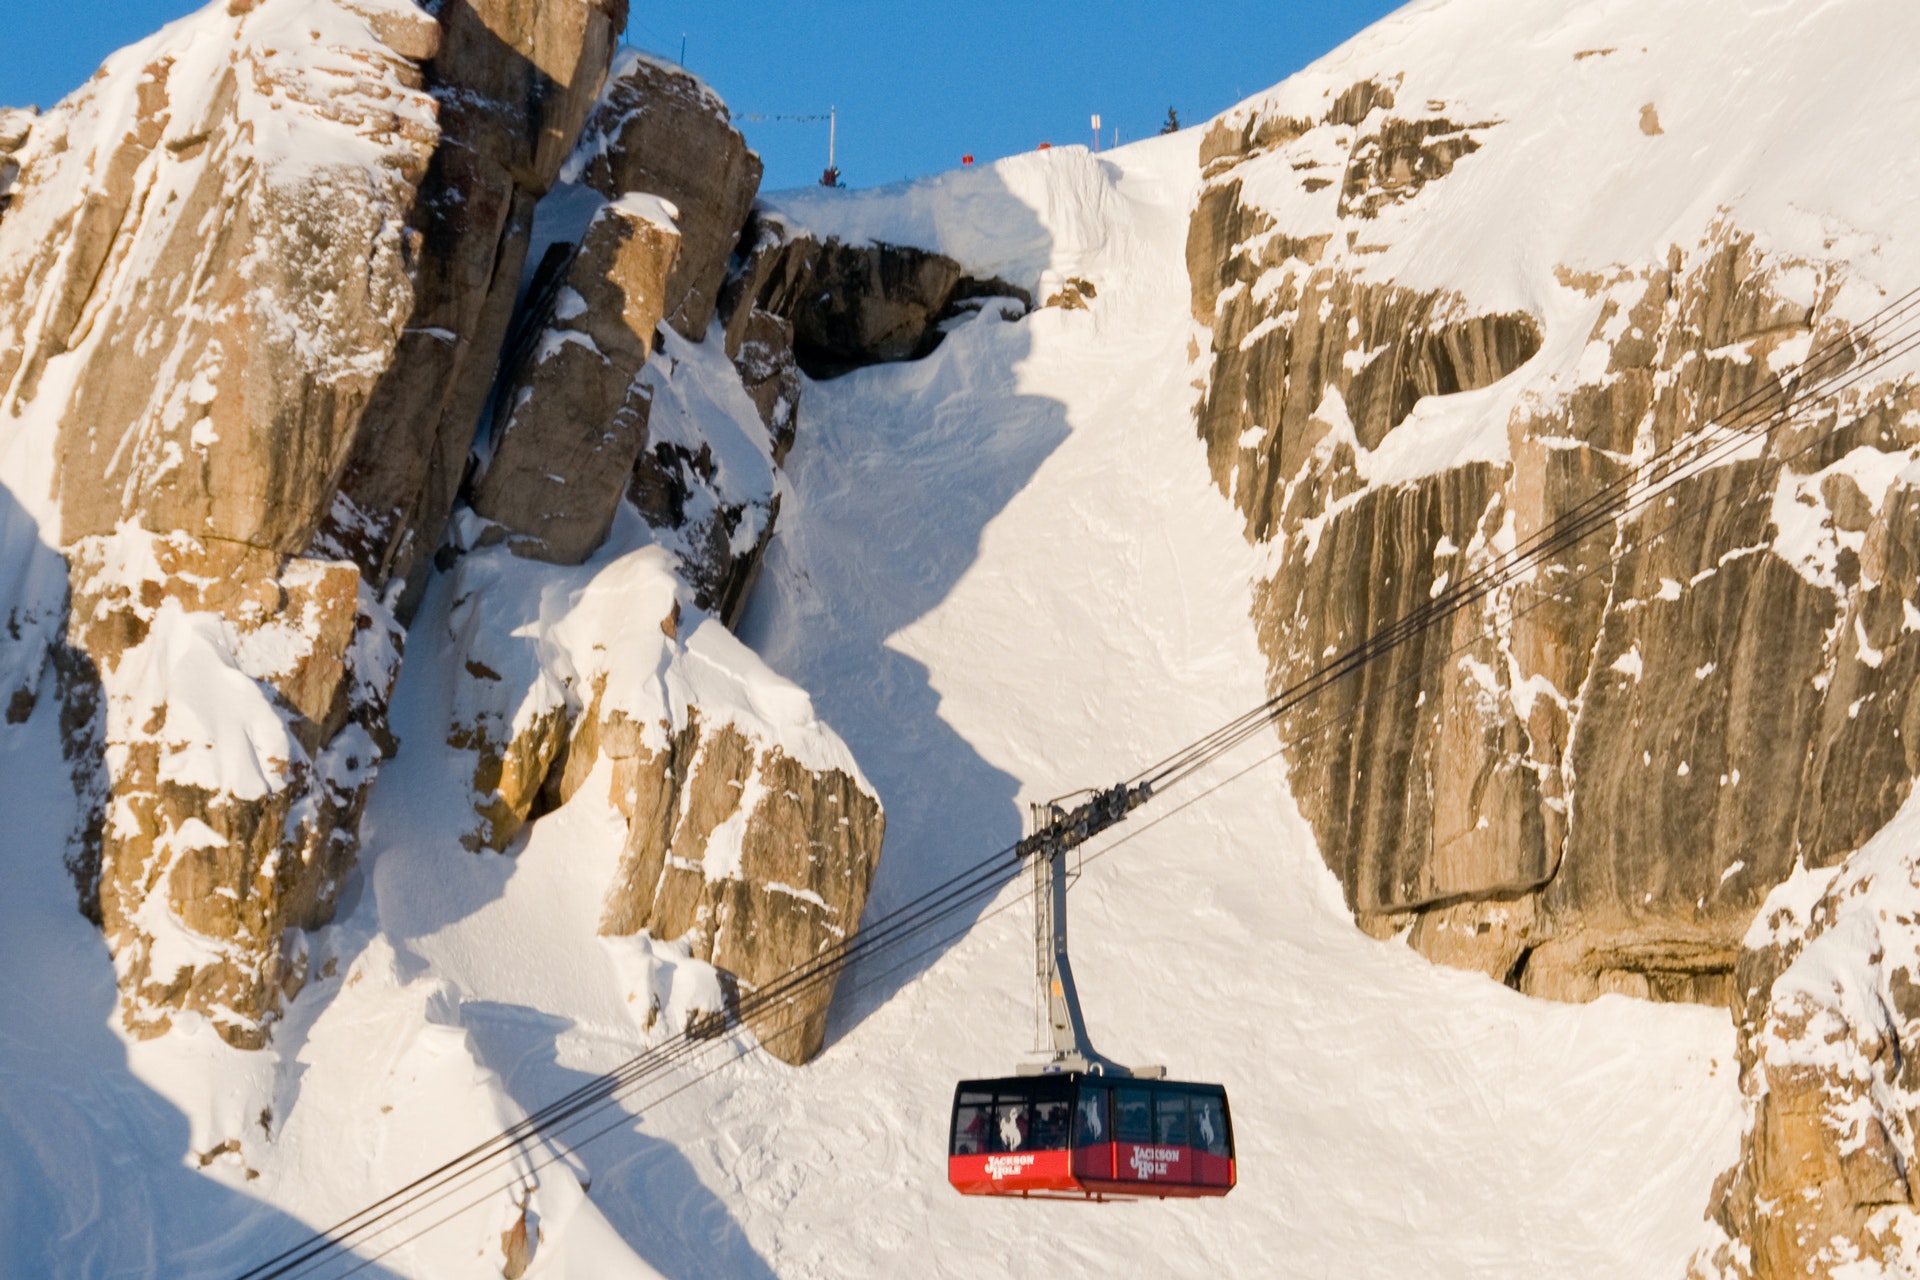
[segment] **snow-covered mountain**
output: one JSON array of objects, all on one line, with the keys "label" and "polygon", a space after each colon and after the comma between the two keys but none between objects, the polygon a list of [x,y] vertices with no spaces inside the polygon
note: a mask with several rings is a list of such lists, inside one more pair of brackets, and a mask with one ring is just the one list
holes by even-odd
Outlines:
[{"label": "snow-covered mountain", "polygon": [[1889,304],[1920,284],[1920,253],[1901,236],[1920,171],[1886,142],[1920,123],[1901,65],[1920,18],[1888,2],[1423,0],[1207,126],[1096,156],[1068,146],[873,192],[757,193],[759,166],[707,85],[615,44],[622,0],[221,0],[135,46],[48,113],[0,112],[0,516],[6,889],[0,923],[0,1275],[235,1275],[767,985],[1019,835],[1028,802],[1120,779],[1254,705],[1558,520],[1657,450],[1743,412],[1788,423],[1635,515],[1598,522],[1539,566],[1159,798],[1088,857],[1072,892],[1076,972],[1103,1048],[1232,1090],[1241,1185],[1223,1202],[1116,1206],[963,1201],[942,1170],[952,1081],[1007,1070],[1032,1043],[1032,929],[1018,875],[989,904],[694,1046],[678,1069],[299,1273],[429,1276],[1090,1275],[1859,1277],[1920,1269],[1911,1068],[1920,1040],[1908,695],[1920,673],[1920,404]]}]

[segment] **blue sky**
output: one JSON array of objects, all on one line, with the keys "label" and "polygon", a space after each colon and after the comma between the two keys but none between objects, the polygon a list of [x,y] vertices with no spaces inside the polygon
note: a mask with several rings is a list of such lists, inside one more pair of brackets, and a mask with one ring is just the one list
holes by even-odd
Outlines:
[{"label": "blue sky", "polygon": [[[1172,105],[1185,123],[1196,123],[1277,82],[1398,6],[1398,0],[1182,0],[1176,3],[1002,0],[742,0],[722,6],[707,0],[636,0],[628,42],[677,59],[684,38],[687,63],[726,98],[736,115],[840,113],[839,163],[848,186],[876,185],[951,168],[968,152],[982,161],[1029,149],[1040,142],[1088,142],[1090,113],[1102,113],[1106,144],[1117,125],[1122,141],[1156,131]],[[86,79],[107,53],[202,5],[192,0],[2,0],[8,41],[0,65],[0,105],[50,104]],[[746,120],[741,126],[766,161],[768,190],[816,181],[826,161],[825,124]]]}]

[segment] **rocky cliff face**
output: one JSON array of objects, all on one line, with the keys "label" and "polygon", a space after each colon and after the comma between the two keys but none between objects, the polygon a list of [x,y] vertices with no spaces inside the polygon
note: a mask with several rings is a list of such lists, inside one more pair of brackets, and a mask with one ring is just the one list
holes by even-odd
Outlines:
[{"label": "rocky cliff face", "polygon": [[[649,542],[629,510],[598,555],[564,575],[538,570],[500,546],[466,554],[453,574],[450,626],[454,718],[448,744],[471,753],[475,823],[466,838],[472,848],[510,849],[528,820],[569,801],[585,787],[599,788],[627,826],[621,861],[606,898],[601,932],[683,943],[693,958],[713,963],[745,996],[854,931],[865,903],[885,827],[878,802],[843,745],[815,721],[805,697],[770,673],[715,620],[685,607],[665,549]],[[823,1040],[831,986],[823,985],[757,1012],[749,1021],[768,1050],[795,1064],[814,1056]]]},{"label": "rocky cliff face", "polygon": [[[1905,624],[1917,588],[1903,548],[1920,535],[1920,507],[1904,475],[1920,442],[1920,402],[1907,384],[1869,377],[1751,454],[1685,483],[1660,504],[1596,530],[1515,588],[1486,598],[1281,723],[1299,798],[1362,926],[1542,996],[1576,1000],[1615,990],[1661,999],[1725,1000],[1741,938],[1763,898],[1797,864],[1832,865],[1888,821],[1906,795],[1915,764],[1904,729],[1915,676]],[[1372,265],[1401,228],[1484,154],[1519,142],[1508,125],[1421,102],[1398,107],[1392,85],[1365,80],[1327,98],[1316,116],[1257,109],[1221,120],[1201,144],[1206,176],[1187,241],[1195,318],[1213,331],[1198,422],[1215,477],[1268,557],[1254,612],[1278,691],[1587,500],[1641,458],[1738,411],[1760,420],[1786,403],[1788,378],[1811,349],[1864,360],[1875,348],[1852,334],[1845,265],[1769,251],[1727,217],[1656,261],[1596,268],[1562,262],[1532,287],[1560,324],[1447,287],[1413,287]]]},{"label": "rocky cliff face", "polygon": [[553,274],[534,334],[516,350],[500,390],[496,440],[470,498],[474,510],[511,531],[524,554],[560,563],[580,563],[602,542],[647,434],[651,390],[641,376],[665,307],[669,274],[679,256],[680,238],[663,206],[632,196],[598,209],[563,272]]},{"label": "rocky cliff face", "polygon": [[72,599],[62,671],[87,818],[75,857],[84,904],[97,910],[114,948],[132,1029],[162,1031],[177,1008],[206,1013],[232,1043],[258,1045],[301,968],[296,930],[327,919],[354,846],[354,819],[382,747],[380,725],[397,639],[372,583],[352,563],[306,554],[377,387],[400,343],[418,294],[406,221],[438,140],[435,112],[410,51],[435,28],[408,4],[280,4],[208,10],[208,40],[180,28],[119,55],[104,73],[34,126],[0,244],[0,412],[44,443],[56,465],[43,536],[68,547]]},{"label": "rocky cliff face", "polygon": [[438,24],[417,51],[440,118],[442,138],[410,214],[408,230],[420,248],[417,300],[402,342],[339,481],[315,544],[328,554],[352,559],[373,582],[405,581],[408,589],[395,600],[404,617],[414,605],[466,471],[475,425],[495,383],[497,357],[510,327],[539,198],[551,188],[605,82],[617,35],[626,22],[626,0],[570,0],[561,4],[525,5],[506,0],[441,0],[428,6]]},{"label": "rocky cliff face", "polygon": [[72,592],[65,670],[83,667],[66,689],[70,713],[92,713],[77,724],[73,751],[84,796],[94,808],[75,870],[107,933],[125,1000],[124,1021],[137,1035],[159,1034],[182,1009],[205,1015],[231,1044],[263,1046],[284,998],[296,992],[307,976],[302,931],[327,921],[356,851],[359,813],[379,761],[394,747],[385,730],[386,701],[397,668],[401,632],[352,565],[127,528],[111,536],[82,539],[70,549]]},{"label": "rocky cliff face", "polygon": [[[46,507],[0,520],[21,565],[2,666],[13,719],[29,713],[52,633],[68,748],[86,816],[71,857],[84,907],[107,931],[130,1030],[158,1035],[184,1012],[205,1017],[234,1046],[259,1047],[306,974],[304,932],[327,921],[357,855],[359,815],[379,762],[398,748],[385,720],[406,634],[436,563],[453,574],[459,686],[449,744],[474,758],[474,849],[506,849],[521,825],[596,779],[633,827],[629,863],[609,891],[607,929],[681,939],[750,989],[856,928],[882,835],[880,807],[837,739],[720,627],[740,609],[775,518],[776,467],[795,430],[798,389],[788,321],[764,311],[705,341],[760,170],[712,92],[683,72],[613,48],[626,16],[621,0],[525,5],[479,0],[224,0],[116,59],[47,116],[0,115],[0,420],[45,457]],[[654,601],[638,643],[625,618],[577,610],[563,644],[517,648],[565,589],[598,601],[618,586]],[[754,1022],[776,1051],[798,1062],[818,1050],[829,989]],[[732,672],[735,685],[675,677],[688,663]]]},{"label": "rocky cliff face", "polygon": [[[1897,236],[1819,178],[1809,133],[1758,165],[1719,144],[1725,118],[1645,101],[1638,57],[1657,57],[1660,39],[1595,41],[1596,9],[1531,49],[1526,77],[1464,57],[1441,74],[1377,47],[1216,121],[1199,148],[1204,173],[1187,240],[1201,400],[1196,419],[1214,477],[1263,555],[1253,611],[1275,691],[1494,561],[1666,448],[1720,423],[1775,424],[1764,442],[1724,457],[1634,513],[1600,522],[1520,579],[1416,638],[1280,722],[1295,794],[1362,928],[1543,997],[1579,1000],[1609,992],[1731,1005],[1749,1121],[1740,1158],[1712,1195],[1716,1241],[1693,1260],[1700,1277],[1904,1275],[1920,1261],[1914,1219],[1912,916],[1915,622],[1920,616],[1920,394],[1898,336],[1873,330],[1872,318],[1906,287],[1878,269]],[[1420,17],[1433,41],[1465,36],[1437,6]]]},{"label": "rocky cliff face", "polygon": [[952,257],[919,248],[883,243],[851,243],[788,226],[777,217],[758,218],[748,227],[722,297],[729,311],[728,344],[735,351],[759,317],[774,316],[790,327],[794,360],[812,376],[823,379],[867,364],[923,357],[941,341],[940,324],[973,300],[994,296],[1018,301],[1022,315],[1033,303],[1026,289],[996,278],[975,279]]},{"label": "rocky cliff face", "polygon": [[1768,897],[1744,942],[1736,969],[1736,1009],[1742,1086],[1748,1109],[1748,1128],[1740,1162],[1722,1177],[1709,1210],[1723,1238],[1695,1257],[1692,1275],[1716,1280],[1785,1276],[1909,1275],[1920,1263],[1920,1207],[1913,1181],[1920,1082],[1912,1048],[1920,1038],[1920,935],[1915,926],[1920,883],[1912,851],[1920,825],[1911,804],[1886,829],[1838,867],[1798,871]]},{"label": "rocky cliff face", "polygon": [[762,172],[760,161],[731,124],[727,107],[706,85],[684,71],[627,49],[567,168],[568,178],[614,200],[629,192],[649,192],[672,206],[688,231],[684,252],[665,284],[666,319],[680,335],[697,344],[705,340],[728,264],[752,208]]}]

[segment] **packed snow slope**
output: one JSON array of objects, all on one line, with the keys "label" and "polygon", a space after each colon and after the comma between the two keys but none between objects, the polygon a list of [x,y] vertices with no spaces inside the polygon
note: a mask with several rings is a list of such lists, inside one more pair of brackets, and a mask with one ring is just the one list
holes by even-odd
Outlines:
[{"label": "packed snow slope", "polygon": [[[1604,995],[1584,1005],[1549,1004],[1363,934],[1303,810],[1314,797],[1270,739],[1251,744],[1091,848],[1072,895],[1075,968],[1098,1045],[1115,1058],[1225,1083],[1233,1098],[1240,1186],[1218,1203],[1106,1205],[964,1201],[944,1184],[947,1107],[956,1078],[1008,1071],[1033,1041],[1030,917],[1017,880],[972,922],[882,957],[844,983],[821,1058],[799,1069],[721,1042],[589,1144],[597,1124],[364,1242],[365,1275],[498,1276],[511,1223],[531,1225],[533,1277],[944,1276],[1671,1277],[1714,1238],[1703,1218],[1716,1175],[1739,1160],[1745,1105],[1725,1010]],[[888,831],[867,924],[1017,836],[1027,803],[1119,779],[1267,697],[1271,668],[1255,597],[1292,535],[1260,547],[1195,430],[1217,333],[1193,318],[1188,229],[1205,182],[1198,129],[1098,156],[1065,147],[877,192],[797,192],[767,201],[768,217],[795,232],[923,245],[1059,303],[1018,319],[992,302],[957,320],[931,356],[807,384],[768,559],[736,638],[691,613],[675,671],[701,698],[832,730],[886,806]],[[577,570],[472,599],[453,572],[430,578],[389,714],[402,748],[372,787],[361,855],[332,925],[310,936],[310,977],[265,1050],[238,1051],[190,1014],[148,1042],[112,1031],[113,969],[98,931],[78,916],[56,852],[70,820],[54,697],[1,739],[0,799],[15,818],[0,925],[0,1274],[230,1276],[662,1039],[719,998],[715,976],[677,940],[597,936],[625,825],[600,775],[501,852],[469,852],[471,759],[443,745],[465,655],[453,630],[481,618],[551,649],[576,635],[652,631],[673,589],[663,548],[624,510],[608,542]],[[1594,316],[1548,289],[1556,268],[1636,263],[1701,237],[1729,205],[1791,252],[1850,257],[1861,297],[1920,276],[1891,232],[1917,174],[1911,160],[1839,146],[1860,120],[1903,121],[1897,63],[1910,16],[1888,3],[1663,5],[1623,0],[1558,9],[1503,0],[1435,0],[1410,7],[1238,116],[1320,105],[1363,77],[1393,83],[1408,102],[1456,92],[1490,138],[1393,215],[1411,228],[1430,196],[1455,211],[1433,238],[1383,250],[1402,283],[1542,318],[1544,364],[1423,409],[1369,479],[1386,485],[1501,455],[1497,430],[1528,382],[1578,358]],[[1552,181],[1484,165],[1513,134],[1566,153]],[[1596,198],[1568,195],[1581,164],[1614,166]],[[307,1273],[341,1276],[359,1262],[341,1257]],[[1723,73],[1745,96],[1719,107]],[[1665,147],[1642,167],[1626,146]]]}]

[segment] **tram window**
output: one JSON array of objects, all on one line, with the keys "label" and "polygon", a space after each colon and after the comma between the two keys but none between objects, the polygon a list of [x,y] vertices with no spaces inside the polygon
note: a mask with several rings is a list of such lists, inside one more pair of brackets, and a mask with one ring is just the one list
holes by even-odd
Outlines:
[{"label": "tram window", "polygon": [[1107,1116],[1109,1091],[1103,1087],[1082,1085],[1075,1115],[1074,1145],[1081,1148],[1113,1141]]},{"label": "tram window", "polygon": [[1210,1155],[1224,1157],[1228,1155],[1227,1127],[1223,1099],[1216,1095],[1196,1094],[1192,1099],[1193,1145]]},{"label": "tram window", "polygon": [[995,1152],[1016,1152],[1029,1149],[1032,1123],[1032,1106],[1026,1098],[1002,1096],[995,1110],[993,1123],[989,1135],[989,1150]]},{"label": "tram window", "polygon": [[962,1092],[956,1106],[952,1148],[953,1155],[974,1155],[984,1153],[991,1114],[991,1095],[983,1093]]},{"label": "tram window", "polygon": [[1041,1099],[1032,1104],[1032,1126],[1028,1143],[1032,1148],[1042,1150],[1064,1150],[1067,1146],[1071,1106],[1065,1099]]},{"label": "tram window", "polygon": [[1152,1142],[1151,1093],[1143,1088],[1122,1088],[1115,1091],[1115,1108],[1114,1125],[1117,1141],[1140,1144]]},{"label": "tram window", "polygon": [[1187,1146],[1188,1134],[1187,1096],[1182,1092],[1163,1089],[1156,1091],[1155,1106],[1155,1141],[1162,1146]]}]

